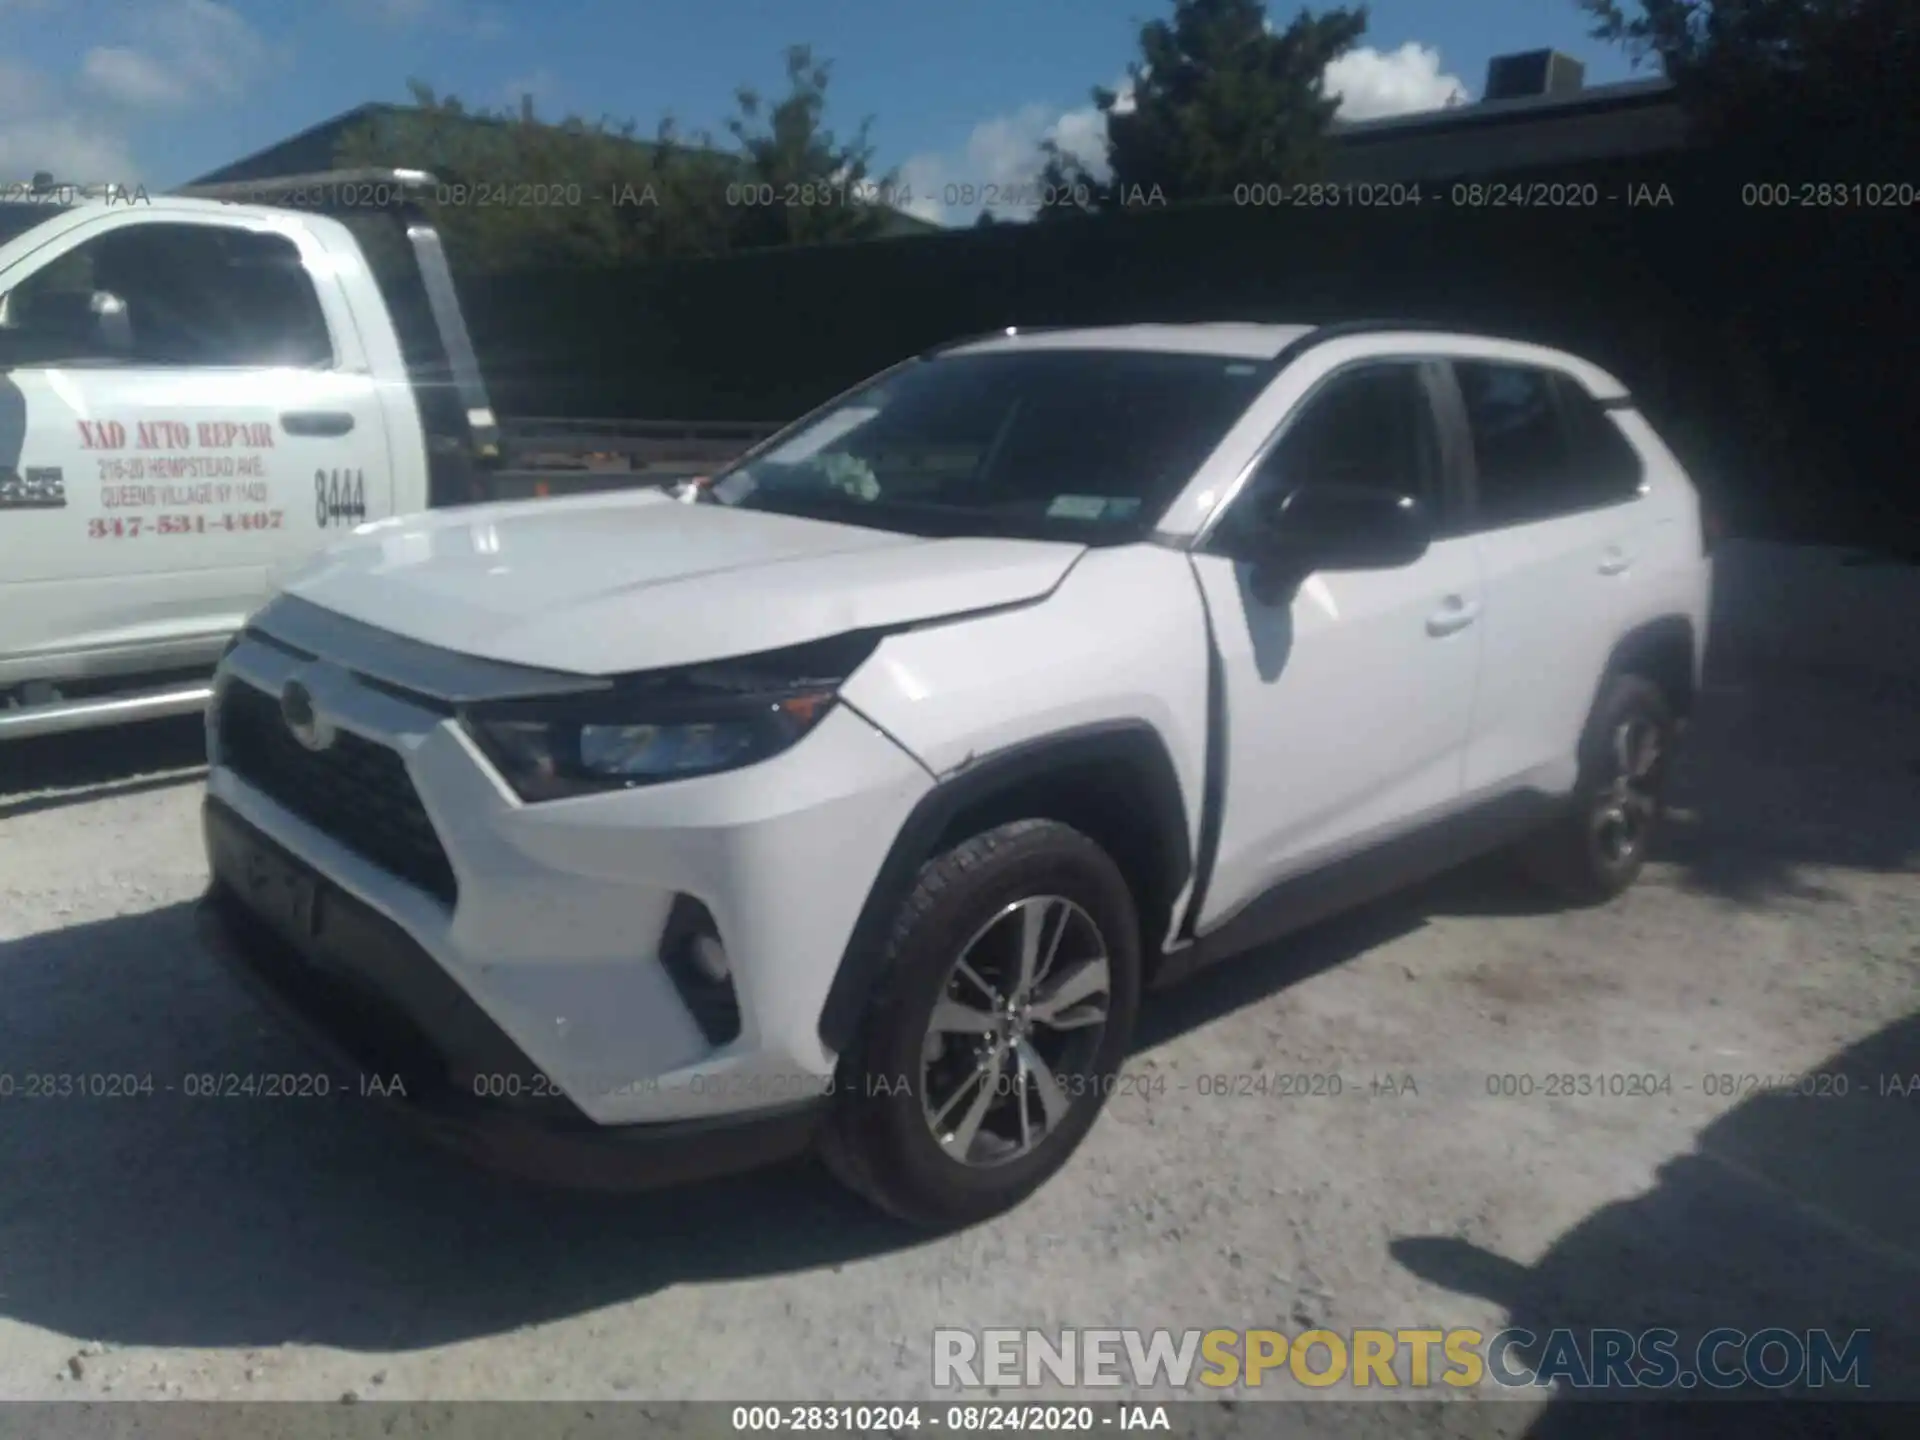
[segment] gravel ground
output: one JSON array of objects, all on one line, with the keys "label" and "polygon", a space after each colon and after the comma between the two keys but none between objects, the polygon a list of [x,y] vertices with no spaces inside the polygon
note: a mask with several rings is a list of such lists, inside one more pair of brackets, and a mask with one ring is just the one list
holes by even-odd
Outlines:
[{"label": "gravel ground", "polygon": [[[1883,1077],[1920,1075],[1920,571],[1848,567],[1832,554],[1742,545],[1723,560],[1712,681],[1688,747],[1665,847],[1641,886],[1615,906],[1577,914],[1546,913],[1494,868],[1479,866],[1203,977],[1156,1004],[1121,1094],[1067,1172],[1012,1216],[931,1242],[872,1217],[808,1166],[643,1198],[541,1193],[424,1151],[359,1100],[194,1100],[179,1092],[188,1073],[311,1070],[311,1058],[240,996],[190,942],[190,903],[202,887],[196,725],[168,725],[0,751],[0,1071],[152,1075],[149,1098],[0,1101],[0,1399],[929,1398],[935,1326],[1359,1326],[1644,1325],[1873,1329],[1875,1389],[1920,1397],[1920,1094],[1882,1096]],[[1519,1402],[1440,1409],[1431,1433],[1563,1433],[1567,1410]],[[1707,1076],[1846,1072],[1845,1100],[1723,1095]],[[1204,1076],[1338,1075],[1337,1099],[1203,1094]],[[1667,1094],[1547,1098],[1548,1074],[1667,1076]],[[1347,1428],[1409,1429],[1377,1404]],[[1490,1096],[1499,1075],[1532,1078],[1534,1095]]]}]

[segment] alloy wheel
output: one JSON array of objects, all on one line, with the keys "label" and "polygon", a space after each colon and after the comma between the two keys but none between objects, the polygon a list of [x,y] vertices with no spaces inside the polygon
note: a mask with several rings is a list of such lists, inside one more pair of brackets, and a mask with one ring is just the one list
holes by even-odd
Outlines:
[{"label": "alloy wheel", "polygon": [[1106,939],[1085,909],[1062,896],[1032,896],[1006,905],[962,947],[943,984],[923,1042],[921,1088],[924,1116],[935,1139],[950,1158],[970,1166],[998,1166],[1025,1156],[1061,1127],[1071,1110],[1098,1085],[1094,1063],[1107,1022],[1111,979]]},{"label": "alloy wheel", "polygon": [[1659,791],[1665,752],[1660,725],[1643,715],[1624,720],[1615,730],[1612,739],[1614,766],[1613,780],[1601,794],[1592,814],[1592,825],[1600,856],[1609,866],[1622,867],[1641,857],[1658,813]]}]

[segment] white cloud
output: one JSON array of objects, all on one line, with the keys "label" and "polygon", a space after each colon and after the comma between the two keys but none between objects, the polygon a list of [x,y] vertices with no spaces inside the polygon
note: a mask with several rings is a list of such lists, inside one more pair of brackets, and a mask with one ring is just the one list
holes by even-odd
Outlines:
[{"label": "white cloud", "polygon": [[255,29],[234,10],[216,0],[168,0],[135,12],[127,32],[134,44],[93,47],[83,57],[81,81],[102,99],[131,108],[178,108],[210,100],[238,98],[280,58]]},{"label": "white cloud", "polygon": [[1361,120],[1438,109],[1469,93],[1460,77],[1442,71],[1440,53],[1434,48],[1409,41],[1390,53],[1361,46],[1329,64],[1322,79],[1327,95],[1340,97],[1339,119]]},{"label": "white cloud", "polygon": [[31,115],[45,106],[50,92],[41,73],[35,68],[0,56],[0,119]]},{"label": "white cloud", "polygon": [[[1061,112],[1034,103],[1018,111],[981,122],[970,133],[959,152],[920,152],[903,163],[900,176],[916,197],[909,208],[926,219],[952,224],[971,222],[987,197],[1029,195],[1041,165],[1040,142],[1049,138],[1084,162],[1095,175],[1105,175],[1106,116],[1092,105]],[[1356,120],[1436,109],[1470,94],[1459,77],[1443,71],[1439,51],[1410,41],[1387,53],[1367,46],[1351,51],[1327,67],[1323,80],[1327,94],[1340,98],[1339,119]],[[1132,85],[1124,80],[1113,86],[1119,97],[1114,109],[1123,114],[1133,110]],[[1002,204],[990,206],[1001,216],[1017,216],[1029,211],[1032,205]]]},{"label": "white cloud", "polygon": [[[1105,172],[1105,116],[1093,105],[1061,113],[1037,103],[975,125],[958,154],[927,152],[912,156],[900,166],[900,181],[912,192],[913,200],[906,208],[925,219],[948,224],[969,222],[984,208],[1001,217],[1022,217],[1034,208],[1035,182],[1043,164],[1042,142],[1050,140],[1100,174]],[[1131,109],[1130,87],[1122,83],[1120,108]]]},{"label": "white cloud", "polygon": [[438,6],[440,0],[351,0],[351,8],[378,22],[403,27],[422,23]]},{"label": "white cloud", "polygon": [[42,170],[52,173],[56,178],[81,184],[108,182],[133,185],[141,178],[125,138],[81,114],[67,111],[26,118],[0,121],[0,177],[21,181]]},{"label": "white cloud", "polygon": [[129,46],[93,47],[82,59],[82,78],[88,88],[107,100],[134,108],[164,108],[186,105],[193,97],[194,92],[183,75],[169,69],[153,57]]},{"label": "white cloud", "polygon": [[471,0],[348,0],[348,8],[366,21],[397,29],[409,29],[430,26],[481,39],[494,39],[506,32],[507,26],[501,6],[490,3],[475,3]]},{"label": "white cloud", "polygon": [[[136,184],[144,179],[134,155],[133,138],[153,113],[235,101],[287,59],[232,7],[217,0],[142,0],[119,9],[117,27],[83,52],[76,69],[62,76],[0,58],[0,176],[17,177],[45,169],[70,182]],[[49,8],[31,0],[0,0],[0,6],[15,11]]]},{"label": "white cloud", "polygon": [[106,181],[131,184],[139,179],[125,137],[114,128],[98,107],[72,104],[45,70],[0,56],[0,179],[19,182],[42,170],[79,184]]}]

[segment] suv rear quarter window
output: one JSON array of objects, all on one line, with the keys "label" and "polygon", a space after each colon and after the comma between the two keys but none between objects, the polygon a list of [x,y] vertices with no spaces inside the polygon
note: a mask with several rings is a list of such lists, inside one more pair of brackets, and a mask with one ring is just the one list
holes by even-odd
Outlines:
[{"label": "suv rear quarter window", "polygon": [[1639,455],[1597,401],[1570,375],[1540,367],[1502,362],[1455,360],[1454,365],[1473,443],[1476,475],[1475,524],[1480,528],[1497,528],[1552,518],[1628,501],[1639,493],[1643,476]]}]

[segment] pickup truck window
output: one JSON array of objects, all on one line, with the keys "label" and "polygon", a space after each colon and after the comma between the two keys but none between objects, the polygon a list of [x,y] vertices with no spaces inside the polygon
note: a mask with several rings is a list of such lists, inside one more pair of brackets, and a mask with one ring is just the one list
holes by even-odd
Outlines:
[{"label": "pickup truck window", "polygon": [[1117,350],[1051,351],[941,356],[888,373],[780,438],[773,447],[721,473],[706,493],[716,503],[808,514],[908,533],[1015,534],[1119,542],[1143,536],[1270,378],[1269,366],[1225,356]]},{"label": "pickup truck window", "polygon": [[177,366],[287,366],[327,369],[333,362],[333,349],[320,303],[294,244],[285,238],[230,226],[195,224],[156,224],[118,229],[77,246],[31,274],[0,300],[0,363],[8,366],[87,363]]}]

